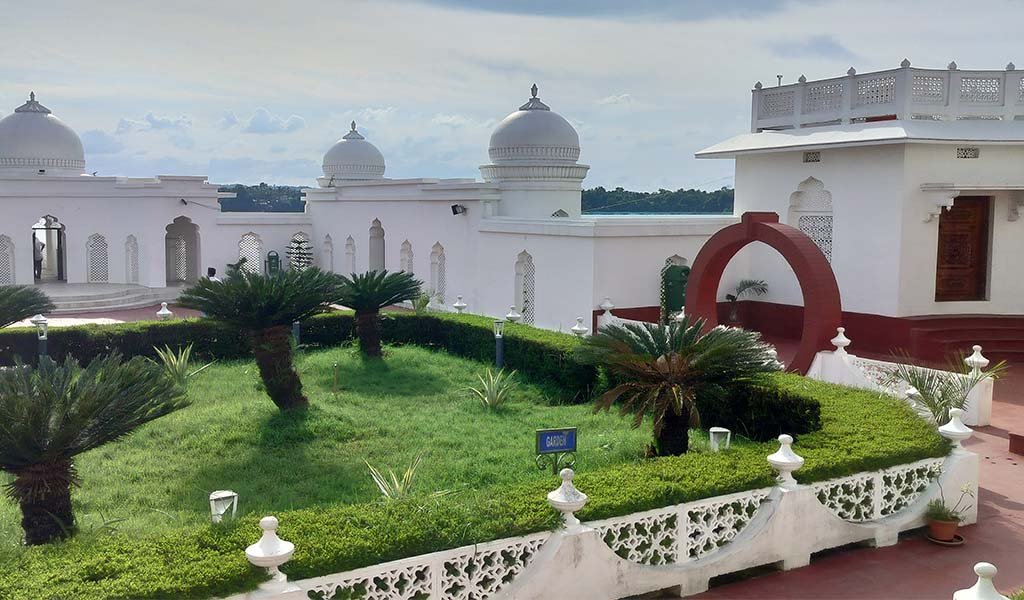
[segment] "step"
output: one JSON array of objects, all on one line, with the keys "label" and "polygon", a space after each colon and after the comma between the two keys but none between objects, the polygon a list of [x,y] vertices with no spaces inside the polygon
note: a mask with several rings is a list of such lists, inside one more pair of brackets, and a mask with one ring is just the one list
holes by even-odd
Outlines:
[{"label": "step", "polygon": [[60,309],[99,306],[115,306],[119,304],[133,303],[147,299],[156,299],[174,297],[178,296],[174,293],[167,294],[161,293],[138,293],[134,294],[110,298],[95,298],[72,301],[55,301],[54,304]]},{"label": "step", "polygon": [[[133,302],[114,305],[90,307],[83,308],[57,309],[48,314],[60,315],[75,314],[86,314],[110,312],[114,312],[122,310],[128,310],[149,307],[158,307],[161,302],[173,303],[173,299],[147,298]],[[155,317],[155,309],[154,310],[154,319]]]}]

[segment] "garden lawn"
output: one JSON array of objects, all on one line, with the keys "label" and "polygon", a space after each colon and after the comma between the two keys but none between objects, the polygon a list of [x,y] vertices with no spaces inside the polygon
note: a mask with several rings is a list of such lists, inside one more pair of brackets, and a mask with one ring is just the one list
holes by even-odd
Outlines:
[{"label": "garden lawn", "polygon": [[[649,429],[634,430],[614,413],[593,414],[591,405],[558,405],[559,398],[546,398],[542,389],[522,381],[508,406],[488,411],[468,390],[487,367],[480,363],[412,346],[390,348],[386,361],[363,362],[353,349],[344,347],[300,355],[298,366],[311,407],[306,414],[281,414],[262,391],[256,367],[250,362],[217,363],[194,378],[189,392],[192,406],[148,424],[129,437],[82,455],[76,461],[83,485],[73,493],[76,516],[85,535],[108,528],[130,533],[154,532],[209,522],[209,492],[226,488],[240,493],[240,512],[265,514],[332,503],[361,503],[381,497],[365,463],[402,473],[418,454],[423,458],[415,478],[417,492],[449,491],[455,494],[449,501],[459,503],[489,487],[554,478],[535,466],[534,429],[576,425],[579,429],[578,469],[585,471],[639,460],[650,437]],[[0,499],[0,556],[13,550],[22,537],[16,504]],[[334,364],[338,365],[336,392]]]}]

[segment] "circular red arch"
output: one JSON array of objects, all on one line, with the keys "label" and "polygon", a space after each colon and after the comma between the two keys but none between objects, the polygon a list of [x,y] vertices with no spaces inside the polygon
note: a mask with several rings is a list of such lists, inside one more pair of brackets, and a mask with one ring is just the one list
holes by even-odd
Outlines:
[{"label": "circular red arch", "polygon": [[836,327],[841,326],[841,305],[839,288],[829,262],[811,238],[796,228],[780,223],[778,214],[769,212],[747,212],[742,215],[740,223],[724,228],[716,233],[704,244],[693,263],[687,287],[685,313],[704,318],[708,329],[718,324],[717,296],[721,279],[727,265],[740,249],[755,241],[765,243],[780,253],[793,269],[801,289],[804,303],[804,312],[801,339],[795,356],[788,366],[789,370],[806,374],[817,352],[831,347],[829,341],[835,335]]}]

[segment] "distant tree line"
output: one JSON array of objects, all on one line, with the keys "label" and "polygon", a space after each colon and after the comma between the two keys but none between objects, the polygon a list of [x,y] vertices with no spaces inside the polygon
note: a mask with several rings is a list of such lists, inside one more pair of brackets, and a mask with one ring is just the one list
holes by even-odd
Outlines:
[{"label": "distant tree line", "polygon": [[[582,211],[586,214],[640,213],[667,214],[730,214],[733,209],[734,190],[724,187],[718,190],[710,191],[691,189],[680,189],[675,191],[660,189],[656,192],[644,192],[628,191],[620,186],[610,191],[601,186],[582,191]],[[236,197],[220,200],[223,210],[229,212],[304,212],[304,202],[301,197],[303,186],[280,186],[261,183],[253,186],[237,184],[220,187],[220,191],[235,193]]]},{"label": "distant tree line", "polygon": [[222,186],[218,191],[225,192],[232,192],[236,194],[236,198],[228,198],[219,200],[223,211],[230,212],[303,212],[305,203],[301,198],[303,187],[269,185],[264,182],[257,185],[248,186],[241,184]]},{"label": "distant tree line", "polygon": [[582,213],[589,214],[634,213],[679,214],[729,214],[733,211],[734,190],[726,187],[711,192],[695,189],[680,189],[675,191],[660,189],[656,192],[635,192],[619,187],[609,191],[602,186],[582,191]]}]

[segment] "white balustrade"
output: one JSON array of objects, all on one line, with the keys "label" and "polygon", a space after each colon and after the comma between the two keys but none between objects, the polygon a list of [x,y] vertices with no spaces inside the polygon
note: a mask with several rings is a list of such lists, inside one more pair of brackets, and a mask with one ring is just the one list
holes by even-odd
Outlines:
[{"label": "white balustrade", "polygon": [[997,573],[997,569],[993,564],[986,562],[979,562],[974,567],[974,571],[978,578],[974,586],[970,588],[957,591],[953,595],[953,600],[1010,600],[1007,597],[999,593],[994,585],[993,580]]}]

